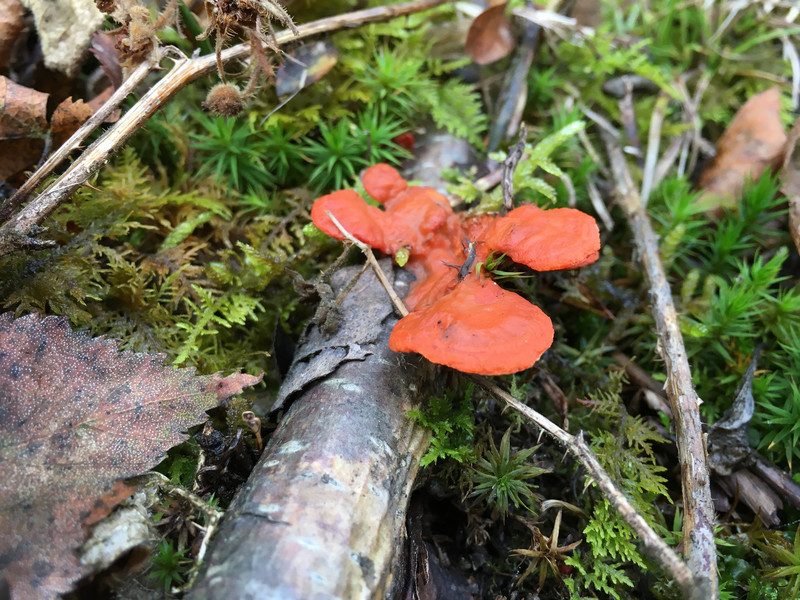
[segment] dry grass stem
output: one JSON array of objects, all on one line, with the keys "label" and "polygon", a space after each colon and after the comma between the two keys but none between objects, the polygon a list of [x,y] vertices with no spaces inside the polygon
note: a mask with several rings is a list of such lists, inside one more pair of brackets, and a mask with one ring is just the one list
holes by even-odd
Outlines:
[{"label": "dry grass stem", "polygon": [[338,220],[331,212],[326,210],[325,212],[347,241],[359,248],[365,255],[370,265],[384,288],[397,312],[402,317],[406,316],[409,312],[402,301],[397,295],[377,261],[371,248],[350,234],[341,224]]},{"label": "dry grass stem", "polygon": [[709,594],[704,597],[711,599],[718,598],[718,580],[714,534],[715,513],[710,490],[709,472],[699,410],[699,400],[692,384],[691,372],[670,289],[658,250],[658,238],[652,228],[632,179],[623,151],[616,140],[604,133],[618,198],[618,203],[627,217],[649,286],[653,316],[658,334],[658,348],[664,361],[667,379],[665,387],[673,414],[682,478],[684,516],[684,555],[688,557],[688,564],[697,581],[702,581]]}]

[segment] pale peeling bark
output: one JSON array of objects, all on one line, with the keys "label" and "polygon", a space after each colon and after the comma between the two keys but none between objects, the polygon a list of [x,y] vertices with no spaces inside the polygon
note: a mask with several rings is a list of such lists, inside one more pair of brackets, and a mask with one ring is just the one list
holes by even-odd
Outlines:
[{"label": "pale peeling bark", "polygon": [[[367,314],[381,319],[374,339],[350,340],[343,345],[358,345],[365,359],[345,359],[331,374],[308,385],[295,400],[249,479],[222,520],[199,579],[188,596],[193,600],[226,598],[297,599],[392,597],[405,570],[402,551],[407,503],[420,458],[429,444],[429,433],[407,418],[425,369],[388,349],[387,339],[395,320],[386,294],[371,271],[367,271],[342,304],[343,322],[330,349],[337,350],[346,329]],[[313,366],[313,361],[301,346],[297,356]],[[356,271],[350,270],[348,277],[333,279],[339,285]],[[319,330],[308,338],[319,343]]]}]

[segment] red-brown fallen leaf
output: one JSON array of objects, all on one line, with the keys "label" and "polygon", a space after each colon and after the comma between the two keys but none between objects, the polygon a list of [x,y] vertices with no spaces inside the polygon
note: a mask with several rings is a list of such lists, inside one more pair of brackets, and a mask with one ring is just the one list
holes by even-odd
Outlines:
[{"label": "red-brown fallen leaf", "polygon": [[[109,86],[85,104],[90,108],[94,113],[110,99],[114,92],[113,86]],[[108,115],[105,120],[106,123],[114,123],[120,119],[121,111],[118,107]]]},{"label": "red-brown fallen leaf", "polygon": [[192,369],[177,370],[163,366],[163,356],[118,351],[116,342],[72,332],[65,318],[29,315],[16,320],[8,313],[0,315],[0,510],[0,581],[10,585],[11,598],[56,598],[86,573],[75,552],[84,540],[84,528],[102,518],[131,491],[118,480],[139,474],[158,464],[168,449],[186,439],[185,429],[204,420],[206,411],[243,387],[259,381],[260,377],[239,374],[224,378],[217,376],[195,376]]},{"label": "red-brown fallen leaf", "polygon": [[47,94],[19,85],[0,75],[0,180],[4,180],[38,161],[44,148],[44,140],[47,130],[46,112]]},{"label": "red-brown fallen leaf", "polygon": [[738,111],[717,144],[717,155],[703,172],[697,185],[703,192],[700,201],[709,209],[734,206],[739,197],[747,179],[757,179],[766,168],[778,166],[787,137],[780,119],[780,89],[772,88],[750,98]]},{"label": "red-brown fallen leaf", "polygon": [[[73,134],[93,113],[96,108],[82,100],[73,101],[71,97],[61,102],[54,111],[48,128],[46,116],[47,94],[19,85],[0,75],[0,182],[36,164],[41,157],[44,147],[44,141],[49,129],[52,136],[52,147],[57,148]],[[97,107],[105,100],[101,99]]]},{"label": "red-brown fallen leaf", "polygon": [[93,113],[93,109],[81,99],[74,101],[69,97],[60,103],[56,108],[51,118],[51,131],[53,138],[53,147],[57,148],[73,134]]},{"label": "red-brown fallen leaf", "polygon": [[465,48],[468,55],[477,64],[489,64],[503,58],[509,54],[514,47],[515,43],[511,29],[511,25],[505,13],[506,7],[505,3],[489,8],[476,17],[468,31]]},{"label": "red-brown fallen leaf", "polygon": [[119,88],[123,80],[122,69],[119,56],[120,52],[116,47],[116,43],[114,37],[108,33],[100,32],[96,32],[92,38],[90,51],[97,59],[100,63],[102,71],[105,73],[114,89]]},{"label": "red-brown fallen leaf", "polygon": [[781,183],[781,192],[786,196],[788,204],[788,219],[790,233],[796,248],[800,254],[800,146],[798,142],[800,138],[800,118],[794,124],[788,137],[785,148],[783,165],[780,173]]},{"label": "red-brown fallen leaf", "polygon": [[5,67],[7,62],[11,56],[13,48],[19,34],[24,28],[24,10],[20,0],[0,0],[0,68]]}]

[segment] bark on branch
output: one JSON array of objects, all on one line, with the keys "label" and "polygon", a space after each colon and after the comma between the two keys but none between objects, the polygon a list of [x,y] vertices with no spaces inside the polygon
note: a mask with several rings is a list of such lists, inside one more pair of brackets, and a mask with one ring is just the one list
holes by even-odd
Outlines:
[{"label": "bark on branch", "polygon": [[[246,598],[301,600],[312,598],[393,598],[402,590],[404,568],[403,549],[406,507],[420,459],[428,447],[430,433],[407,417],[421,387],[424,370],[414,360],[389,351],[387,338],[396,320],[388,297],[372,271],[366,271],[341,306],[343,324],[333,336],[325,336],[316,328],[300,350],[284,385],[302,386],[304,370],[314,376],[327,371],[338,354],[340,364],[328,375],[303,389],[270,441],[253,473],[224,517],[198,579],[189,594],[189,599]],[[355,272],[349,268],[349,274],[338,273],[333,282],[340,289]],[[381,262],[387,277],[392,278],[391,263],[387,260]],[[405,284],[395,285],[401,293]]]}]

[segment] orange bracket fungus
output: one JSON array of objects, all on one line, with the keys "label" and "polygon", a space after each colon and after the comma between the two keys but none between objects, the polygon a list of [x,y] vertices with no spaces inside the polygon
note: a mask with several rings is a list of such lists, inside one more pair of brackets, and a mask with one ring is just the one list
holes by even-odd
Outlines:
[{"label": "orange bracket fungus", "polygon": [[502,216],[483,215],[463,216],[455,213],[446,198],[431,188],[408,185],[395,169],[383,163],[368,168],[363,177],[365,191],[383,206],[383,210],[368,204],[353,190],[343,190],[318,198],[310,211],[314,224],[325,233],[340,240],[344,236],[330,217],[329,212],[354,237],[373,248],[393,256],[416,276],[405,302],[410,312],[395,325],[389,340],[390,349],[400,352],[418,352],[432,362],[449,366],[465,372],[493,375],[513,373],[531,367],[552,344],[554,332],[551,321],[540,309],[517,294],[501,288],[486,271],[474,267],[485,262],[490,254],[505,254],[514,261],[539,271],[575,268],[592,263],[599,257],[600,239],[597,224],[591,216],[571,208],[544,210],[532,205],[521,206]]}]

